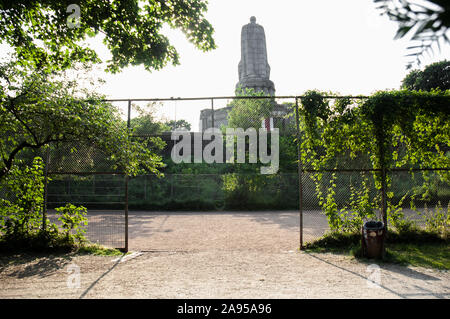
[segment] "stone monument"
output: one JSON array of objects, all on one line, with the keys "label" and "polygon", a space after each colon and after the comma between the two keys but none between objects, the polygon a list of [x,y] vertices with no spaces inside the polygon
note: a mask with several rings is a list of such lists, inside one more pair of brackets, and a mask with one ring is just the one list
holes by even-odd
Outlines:
[{"label": "stone monument", "polygon": [[[270,79],[270,67],[268,63],[266,41],[264,28],[260,25],[256,23],[256,18],[252,16],[249,23],[243,26],[241,32],[241,59],[238,66],[239,81],[236,86],[236,95],[240,87],[241,89],[251,88],[256,91],[263,92],[267,95],[275,96],[275,88],[274,84]],[[228,120],[228,114],[231,109],[231,105],[224,108],[213,110],[209,108],[200,111],[200,131],[204,131],[208,128],[213,127],[219,128],[223,125],[227,126]],[[274,104],[273,110],[271,115],[272,119],[265,119],[273,122],[278,126],[284,127],[287,122],[284,117],[288,112],[286,105]]]},{"label": "stone monument", "polygon": [[268,95],[275,95],[275,89],[274,84],[270,79],[270,67],[268,63],[266,41],[264,28],[260,25],[256,23],[256,19],[253,15],[250,19],[250,23],[242,27],[241,36],[241,59],[238,65],[239,81],[236,86],[236,91],[240,88],[252,88],[256,91],[262,91]]}]

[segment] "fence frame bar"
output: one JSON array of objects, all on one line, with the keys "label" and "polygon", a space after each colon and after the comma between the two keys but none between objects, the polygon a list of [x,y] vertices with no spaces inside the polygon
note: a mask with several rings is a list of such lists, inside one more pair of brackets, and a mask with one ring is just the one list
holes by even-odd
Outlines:
[{"label": "fence frame bar", "polygon": [[[151,101],[155,102],[162,101],[185,101],[208,100],[221,100],[226,99],[224,100],[243,99],[300,99],[305,96],[268,96],[233,96],[201,97],[193,97],[183,98],[179,97],[175,98],[174,97],[168,98],[146,98],[124,99],[104,99],[103,102],[127,102],[131,101],[142,102]],[[323,96],[323,98],[334,99],[367,99],[369,96]]]},{"label": "fence frame bar", "polygon": [[[128,217],[129,209],[129,177],[127,173],[125,173],[125,205],[124,209],[125,213],[124,215],[125,221],[125,232],[124,236],[125,242],[124,252],[127,253],[129,249],[129,238],[128,229],[129,215]],[[130,99],[129,98],[128,103],[127,128],[129,132],[130,130],[131,132],[131,118],[132,100]]]},{"label": "fence frame bar", "polygon": [[212,123],[211,127],[214,128],[214,98],[212,98],[211,101],[211,122],[212,120],[211,125]]},{"label": "fence frame bar", "polygon": [[44,198],[42,217],[42,229],[45,233],[46,229],[47,223],[46,224],[47,214],[47,208],[48,188],[48,179],[49,171],[48,171],[50,152],[50,144],[47,144],[46,149],[45,161],[44,166]]},{"label": "fence frame bar", "polygon": [[303,251],[303,193],[303,188],[302,177],[303,171],[301,157],[301,140],[299,122],[300,124],[299,109],[298,99],[296,96],[295,101],[296,122],[297,144],[298,170],[298,187],[299,201],[299,237],[300,235],[299,242],[300,246],[299,249]]}]

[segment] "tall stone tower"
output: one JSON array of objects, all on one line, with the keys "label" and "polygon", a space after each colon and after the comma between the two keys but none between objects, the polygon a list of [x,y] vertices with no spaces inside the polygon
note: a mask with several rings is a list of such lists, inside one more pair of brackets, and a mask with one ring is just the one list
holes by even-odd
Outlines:
[{"label": "tall stone tower", "polygon": [[268,95],[275,95],[275,89],[274,84],[270,79],[270,67],[268,63],[265,33],[264,28],[260,25],[256,23],[256,19],[253,15],[250,19],[250,23],[243,26],[241,33],[241,59],[238,66],[239,80],[236,86],[236,92],[239,87],[244,88],[252,88],[256,91],[262,91]]},{"label": "tall stone tower", "polygon": [[[256,23],[256,17],[250,17],[250,23],[243,26],[241,33],[241,59],[238,65],[239,81],[236,86],[236,95],[238,92],[238,88],[252,88],[256,91],[264,92],[265,95],[275,96],[275,88],[274,84],[270,79],[270,68],[267,57],[266,41],[264,28]],[[211,127],[219,128],[223,125],[228,125],[228,114],[232,109],[231,105],[223,108],[213,110],[209,108],[201,110],[199,127],[202,132]],[[269,130],[272,126],[284,128],[287,123],[291,120],[285,117],[289,112],[287,105],[281,105],[273,101],[274,103],[270,118],[264,120],[270,124],[264,123]]]}]

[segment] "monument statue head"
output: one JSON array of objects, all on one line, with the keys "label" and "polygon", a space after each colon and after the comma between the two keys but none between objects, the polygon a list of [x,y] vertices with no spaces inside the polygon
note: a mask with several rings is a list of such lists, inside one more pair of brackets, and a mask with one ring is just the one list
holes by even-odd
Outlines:
[{"label": "monument statue head", "polygon": [[250,18],[250,22],[253,24],[256,23],[256,18],[257,17],[253,16]]}]

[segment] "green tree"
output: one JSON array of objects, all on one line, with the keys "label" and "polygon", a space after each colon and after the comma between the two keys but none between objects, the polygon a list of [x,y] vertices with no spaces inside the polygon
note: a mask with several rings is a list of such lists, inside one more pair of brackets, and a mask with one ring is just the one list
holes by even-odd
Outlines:
[{"label": "green tree", "polygon": [[[186,37],[199,49],[206,51],[216,48],[212,37],[213,27],[204,17],[208,2],[200,0],[176,0],[172,1],[160,0],[115,0],[109,1],[75,0],[66,1],[48,0],[44,1],[30,0],[21,1],[0,1],[0,43],[5,42],[14,49],[21,64],[48,69],[69,69],[75,61],[85,61],[100,62],[96,52],[82,43],[86,38],[100,34],[104,35],[103,41],[113,56],[107,63],[107,71],[116,72],[129,65],[143,65],[148,70],[157,70],[162,68],[168,63],[179,64],[179,54],[166,37],[161,32],[161,28],[165,25],[182,30]],[[79,19],[75,16],[79,8]]]},{"label": "green tree", "polygon": [[0,198],[0,237],[3,235],[10,239],[16,239],[26,237],[29,233],[39,229],[42,221],[43,197],[44,184],[43,169],[43,159],[36,157],[30,165],[22,169],[14,165],[11,169],[8,179],[0,179],[0,183],[2,192],[2,198]]},{"label": "green tree", "polygon": [[133,104],[132,108],[138,112],[138,116],[130,120],[130,125],[133,131],[133,134],[137,136],[141,136],[156,135],[166,131],[170,131],[171,127],[166,123],[162,121],[157,119],[156,114],[157,109],[161,106],[155,102],[150,102],[143,108]]},{"label": "green tree", "polygon": [[402,81],[401,89],[430,91],[433,89],[447,90],[450,89],[450,61],[445,60],[443,61],[437,62],[429,65],[425,67],[423,71],[419,70],[414,70],[410,71],[406,77]]},{"label": "green tree", "polygon": [[11,169],[16,158],[22,151],[29,149],[39,149],[50,143],[58,143],[94,146],[104,152],[111,161],[113,168],[122,170],[131,175],[135,174],[144,168],[156,173],[161,165],[161,159],[148,148],[145,143],[130,138],[132,133],[127,127],[118,109],[106,102],[102,96],[78,88],[76,82],[61,80],[60,74],[53,74],[37,70],[25,70],[19,67],[13,61],[0,66],[0,121],[0,179],[4,177]]},{"label": "green tree", "polygon": [[227,105],[232,108],[228,115],[228,126],[234,128],[241,128],[245,130],[249,128],[254,128],[257,130],[262,126],[262,120],[270,116],[270,113],[273,107],[274,101],[268,98],[257,98],[258,97],[267,95],[263,92],[256,91],[253,89],[239,89],[236,96],[249,97],[250,98],[240,99],[235,99]]},{"label": "green tree", "polygon": [[176,120],[171,120],[165,123],[170,127],[171,130],[185,130],[190,131],[191,129],[191,124],[185,120],[183,119],[175,121]]}]

